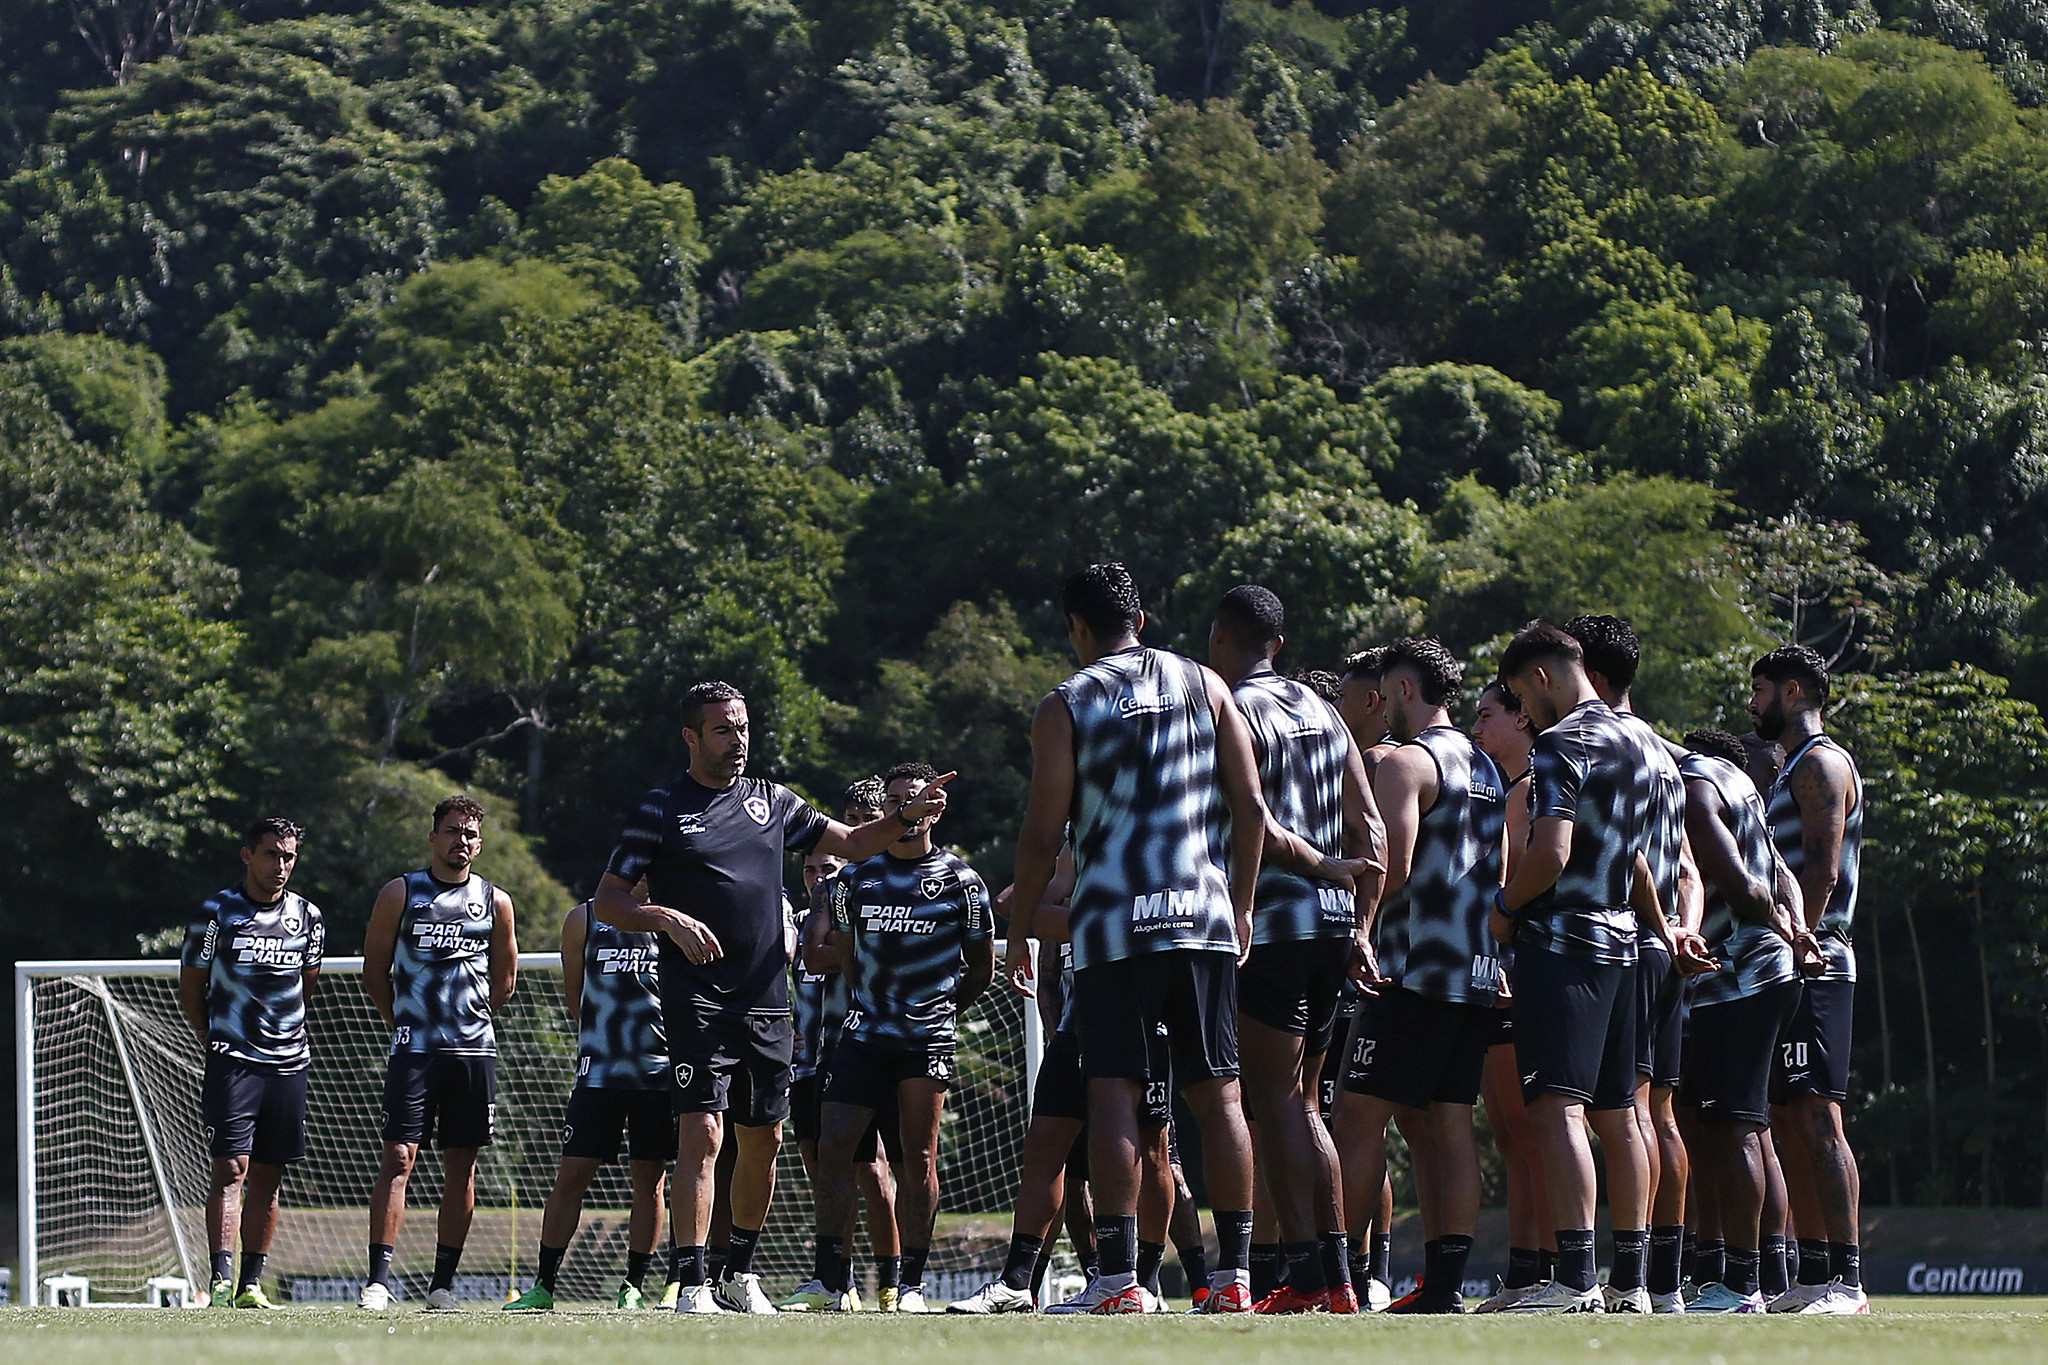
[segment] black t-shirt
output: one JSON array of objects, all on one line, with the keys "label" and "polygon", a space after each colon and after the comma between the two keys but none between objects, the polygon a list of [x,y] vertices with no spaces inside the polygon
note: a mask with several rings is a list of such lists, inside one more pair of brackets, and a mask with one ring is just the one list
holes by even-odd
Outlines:
[{"label": "black t-shirt", "polygon": [[723,948],[723,957],[708,964],[691,964],[669,936],[661,936],[662,971],[671,981],[680,977],[693,997],[725,1009],[787,1013],[789,1004],[783,877],[785,849],[807,853],[824,834],[828,819],[781,785],[743,776],[726,789],[707,788],[686,774],[645,794],[622,834],[606,870],[631,883],[646,875],[651,902],[682,911],[706,923]]}]

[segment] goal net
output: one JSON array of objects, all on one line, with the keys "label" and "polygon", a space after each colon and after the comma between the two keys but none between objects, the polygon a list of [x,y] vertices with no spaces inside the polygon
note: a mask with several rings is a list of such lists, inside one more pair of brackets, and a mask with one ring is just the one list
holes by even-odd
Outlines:
[{"label": "goal net", "polygon": [[[53,1274],[85,1275],[95,1298],[139,1297],[151,1277],[176,1274],[201,1287],[209,1276],[205,1210],[210,1168],[199,1104],[203,1057],[178,1008],[176,961],[18,963],[16,974],[23,1301]],[[308,1014],[313,1051],[306,1160],[288,1173],[268,1272],[292,1301],[353,1301],[365,1274],[368,1198],[381,1156],[377,1133],[388,1033],[360,986],[361,959],[328,958]],[[541,1210],[558,1168],[563,1107],[571,1085],[577,1043],[562,1003],[559,957],[523,953],[518,991],[496,1020],[499,1050],[496,1137],[479,1162],[477,1211],[457,1285],[460,1297],[502,1300],[532,1281]],[[959,1067],[941,1138],[941,1207],[927,1279],[933,1298],[965,1293],[1002,1266],[1039,1046],[1037,1011],[997,981],[962,1021]],[[624,1160],[607,1165],[585,1198],[583,1222],[561,1270],[560,1292],[572,1299],[604,1299],[615,1293],[626,1259],[630,1196]],[[786,1129],[774,1200],[755,1266],[775,1297],[809,1275],[813,1197],[792,1137]],[[425,1150],[412,1178],[393,1270],[403,1295],[420,1297],[432,1268],[440,1177],[437,1156]],[[664,1226],[655,1243],[664,1254],[670,1238]]]}]

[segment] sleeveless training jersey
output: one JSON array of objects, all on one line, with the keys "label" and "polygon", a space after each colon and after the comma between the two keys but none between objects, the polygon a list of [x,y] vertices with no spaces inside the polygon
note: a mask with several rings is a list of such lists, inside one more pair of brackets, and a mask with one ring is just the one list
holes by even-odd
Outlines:
[{"label": "sleeveless training jersey", "polygon": [[1857,971],[1851,936],[1858,894],[1863,813],[1863,792],[1860,774],[1850,754],[1826,734],[1818,734],[1790,754],[1769,792],[1767,810],[1772,837],[1795,878],[1803,871],[1804,859],[1802,814],[1791,788],[1791,778],[1799,763],[1816,748],[1827,747],[1841,755],[1849,767],[1854,806],[1846,812],[1839,872],[1829,903],[1819,921],[1816,936],[1827,963],[1821,979],[1856,981]]},{"label": "sleeveless training jersey", "polygon": [[391,968],[395,1024],[391,1053],[497,1054],[490,1005],[490,948],[495,919],[495,886],[474,873],[459,885],[440,882],[428,869],[404,877],[405,897]]},{"label": "sleeveless training jersey", "polygon": [[1077,879],[1071,901],[1070,924],[1077,970],[1158,950],[1237,951],[1228,873],[1227,811],[1217,777],[1215,725],[1200,665],[1172,653],[1135,646],[1105,656],[1069,678],[1056,689],[1073,717],[1076,775],[1072,820]]},{"label": "sleeveless training jersey", "polygon": [[[1738,920],[1724,894],[1709,877],[1705,879],[1706,900],[1701,932],[1721,966],[1720,970],[1694,978],[1692,1004],[1710,1005],[1750,996],[1768,986],[1797,976],[1792,946],[1770,926]],[[1715,755],[1688,754],[1679,767],[1685,779],[1710,784],[1717,792],[1744,870],[1768,887],[1775,888],[1776,867],[1764,804],[1747,773]]]},{"label": "sleeveless training jersey", "polygon": [[610,1089],[666,1089],[668,1082],[668,1058],[658,981],[659,937],[656,933],[621,930],[596,918],[588,901],[577,909],[586,919],[577,1085]]},{"label": "sleeveless training jersey", "polygon": [[965,970],[964,945],[991,939],[993,931],[989,897],[982,879],[964,861],[940,848],[918,859],[905,859],[886,853],[840,870],[831,884],[835,929],[851,938],[843,958],[848,1000],[841,1037],[863,1041],[910,1045],[949,1044],[957,1039],[957,995]]},{"label": "sleeveless training jersey", "polygon": [[1573,838],[1566,865],[1554,886],[1519,910],[1516,946],[1551,950],[1570,957],[1607,965],[1633,966],[1637,959],[1637,923],[1629,904],[1635,856],[1647,843],[1652,784],[1642,765],[1636,736],[1605,703],[1593,699],[1579,705],[1536,738],[1531,761],[1531,822],[1560,816],[1574,822]]},{"label": "sleeveless training jersey", "polygon": [[[1306,685],[1279,677],[1264,663],[1234,688],[1234,697],[1252,733],[1265,800],[1276,821],[1329,857],[1342,855],[1344,770],[1350,744],[1348,730],[1331,706]],[[1355,897],[1342,889],[1268,864],[1261,869],[1253,919],[1254,944],[1351,937],[1355,926]]]},{"label": "sleeveless training jersey", "polygon": [[320,970],[324,952],[324,923],[319,909],[289,890],[275,903],[259,905],[249,900],[242,887],[230,887],[209,898],[189,928],[181,956],[182,965],[207,973],[208,1052],[289,1075],[309,1066],[303,972]]},{"label": "sleeveless training jersey", "polygon": [[1502,879],[1505,784],[1496,765],[1463,732],[1449,726],[1431,726],[1403,746],[1422,749],[1434,760],[1438,778],[1437,798],[1420,820],[1408,879],[1382,908],[1376,927],[1376,946],[1382,973],[1403,988],[1431,998],[1458,1003],[1496,1004],[1501,992],[1502,963],[1487,921]]}]

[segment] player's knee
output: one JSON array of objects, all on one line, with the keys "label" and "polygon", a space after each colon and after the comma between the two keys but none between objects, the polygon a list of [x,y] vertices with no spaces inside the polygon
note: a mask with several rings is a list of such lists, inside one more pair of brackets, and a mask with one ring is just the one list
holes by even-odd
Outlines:
[{"label": "player's knee", "polygon": [[246,1154],[216,1158],[213,1165],[213,1183],[216,1190],[226,1190],[243,1184],[249,1173],[250,1157]]}]

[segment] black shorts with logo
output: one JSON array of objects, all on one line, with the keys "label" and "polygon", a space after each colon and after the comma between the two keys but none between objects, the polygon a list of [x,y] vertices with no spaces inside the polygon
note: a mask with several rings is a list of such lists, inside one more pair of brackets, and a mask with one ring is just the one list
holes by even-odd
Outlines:
[{"label": "black shorts with logo", "polygon": [[668,1092],[664,1089],[627,1089],[580,1086],[573,1089],[566,1107],[563,1128],[563,1156],[615,1161],[623,1144],[631,1161],[671,1161],[676,1156],[678,1129]]},{"label": "black shorts with logo", "polygon": [[1536,946],[1518,946],[1514,961],[1513,1029],[1517,1063],[1525,1103],[1552,1092],[1599,1111],[1633,1106],[1636,1083],[1636,1018],[1638,1005],[1633,967],[1590,962]]},{"label": "black shorts with logo", "polygon": [[674,1114],[729,1112],[733,1122],[750,1127],[768,1127],[789,1117],[793,1064],[794,1024],[788,1011],[747,1011],[704,999],[683,989],[677,973],[661,971],[662,1010],[670,1057]]},{"label": "black shorts with logo", "polygon": [[1640,954],[1636,970],[1637,1017],[1636,1068],[1639,1075],[1649,1077],[1653,1087],[1666,1088],[1679,1085],[1682,1074],[1682,1047],[1686,1001],[1686,980],[1673,968],[1671,956],[1660,946]]},{"label": "black shorts with logo", "polygon": [[899,1084],[910,1079],[937,1082],[944,1089],[951,1089],[955,1072],[956,1046],[953,1042],[935,1043],[914,1042],[895,1043],[842,1036],[833,1052],[822,1098],[824,1102],[853,1105],[878,1111],[895,1107]]},{"label": "black shorts with logo", "polygon": [[1800,997],[1780,1035],[1770,1081],[1770,1102],[1781,1105],[1800,1095],[1815,1095],[1842,1103],[1847,1097],[1855,981],[1830,978],[1802,980]]},{"label": "black shorts with logo", "polygon": [[496,1056],[438,1053],[397,1053],[390,1056],[383,1095],[382,1140],[388,1143],[422,1144],[434,1136],[443,1150],[489,1147],[494,1136]]},{"label": "black shorts with logo", "polygon": [[1493,1009],[1495,1030],[1488,1043],[1488,1047],[1512,1046],[1514,1041],[1513,1018],[1512,1008],[1508,1006],[1500,1006]]},{"label": "black shorts with logo", "polygon": [[1494,1030],[1491,1005],[1441,1001],[1403,988],[1388,986],[1364,998],[1349,1043],[1344,1084],[1348,1091],[1419,1109],[1435,1103],[1470,1105],[1477,1103],[1488,1043]]},{"label": "black shorts with logo", "polygon": [[1331,1046],[1340,996],[1348,976],[1352,947],[1351,938],[1330,937],[1254,945],[1238,972],[1238,1002],[1240,1014],[1277,1031],[1304,1038],[1304,1055],[1325,1054]]},{"label": "black shorts with logo", "polygon": [[[1032,1116],[1087,1122],[1088,1114],[1088,1087],[1082,1064],[1080,1043],[1072,1030],[1056,1032],[1047,1043],[1040,1062],[1033,1093]],[[1167,1081],[1147,1080],[1140,1119],[1145,1126],[1166,1124],[1171,1119],[1171,1084]],[[1163,1072],[1170,1070],[1167,1037],[1155,1030],[1153,1064]]]},{"label": "black shorts with logo", "polygon": [[[1081,1044],[1084,1075],[1093,1078],[1137,1079],[1186,1086],[1238,1074],[1237,963],[1234,954],[1218,951],[1179,949],[1139,954],[1077,970],[1074,975],[1072,1027]],[[1164,1024],[1169,1047],[1162,1056],[1154,1036]]]},{"label": "black shorts with logo", "polygon": [[209,1054],[206,1061],[202,1085],[202,1118],[208,1134],[210,1156],[217,1158],[248,1156],[252,1162],[269,1165],[289,1165],[303,1160],[306,1151],[305,1126],[309,1069],[304,1067],[286,1074],[231,1057]]},{"label": "black shorts with logo", "polygon": [[1788,980],[1773,983],[1750,995],[1690,1009],[1691,1032],[1686,1045],[1682,1098],[1697,1108],[1700,1118],[1765,1125],[1769,1122],[1770,1077],[1780,1049],[1779,1038],[1799,1000],[1800,982]]}]

